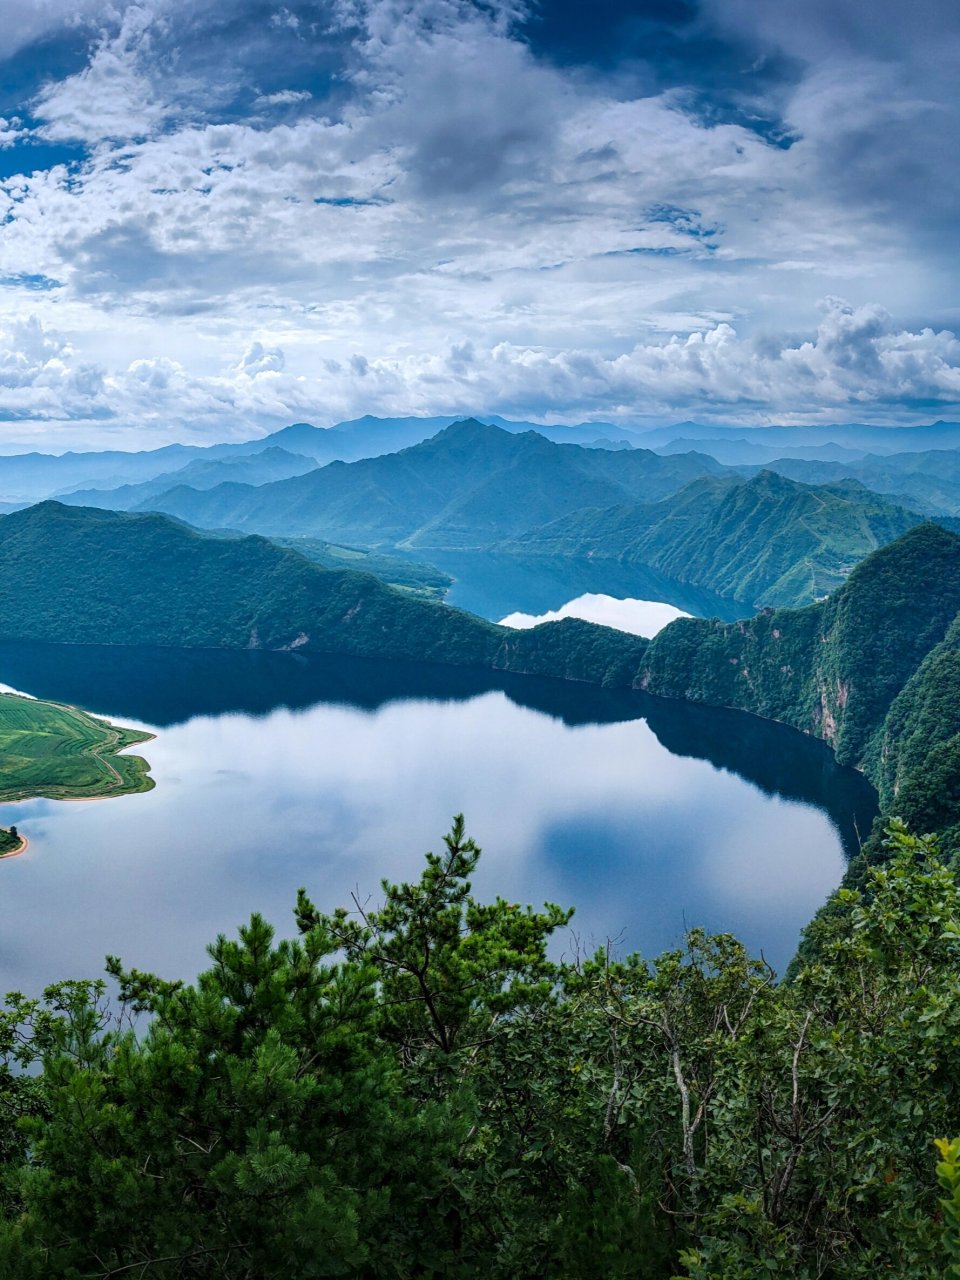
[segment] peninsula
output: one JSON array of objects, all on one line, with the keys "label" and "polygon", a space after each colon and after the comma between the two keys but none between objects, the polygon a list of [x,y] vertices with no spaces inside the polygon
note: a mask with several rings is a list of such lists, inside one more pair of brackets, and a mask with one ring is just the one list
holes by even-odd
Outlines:
[{"label": "peninsula", "polygon": [[[76,708],[4,692],[0,696],[0,759],[4,763],[0,779],[0,804],[39,797],[70,800],[92,799],[146,791],[153,787],[148,763],[140,756],[120,754],[130,747],[150,740],[152,734],[116,726]],[[22,846],[4,847],[10,840],[0,842],[0,855],[19,852]]]}]

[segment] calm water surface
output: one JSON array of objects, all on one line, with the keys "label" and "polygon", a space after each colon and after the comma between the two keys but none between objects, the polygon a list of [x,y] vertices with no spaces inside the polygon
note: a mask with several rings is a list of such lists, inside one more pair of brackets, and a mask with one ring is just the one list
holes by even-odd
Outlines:
[{"label": "calm water surface", "polygon": [[259,909],[284,932],[292,932],[291,907],[300,884],[325,908],[346,901],[352,889],[377,897],[379,879],[416,876],[424,849],[437,846],[454,813],[462,810],[485,853],[474,885],[478,893],[538,904],[546,899],[576,906],[575,929],[587,946],[613,938],[650,956],[678,942],[686,924],[735,931],[780,968],[789,960],[801,928],[841,877],[844,855],[874,815],[874,793],[858,774],[838,768],[823,745],[749,716],[552,681],[326,657],[0,644],[0,681],[35,695],[68,701],[158,734],[144,749],[158,786],[145,795],[88,803],[33,801],[0,807],[0,825],[16,823],[31,841],[26,856],[0,863],[0,989],[34,990],[63,976],[97,976],[106,952],[170,976],[191,976],[204,964],[204,945]]},{"label": "calm water surface", "polygon": [[755,613],[750,606],[677,581],[641,564],[624,564],[606,559],[527,557],[475,552],[449,552],[426,550],[418,555],[451,575],[455,579],[445,598],[447,602],[494,621],[516,612],[539,615],[559,610],[565,603],[585,594],[599,594],[641,602],[664,602],[684,612],[732,621]]}]

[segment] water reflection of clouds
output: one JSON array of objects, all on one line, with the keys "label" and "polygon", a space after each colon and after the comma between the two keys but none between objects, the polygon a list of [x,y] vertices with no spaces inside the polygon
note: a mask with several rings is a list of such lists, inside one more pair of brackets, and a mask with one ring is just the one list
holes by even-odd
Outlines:
[{"label": "water reflection of clouds", "polygon": [[673,620],[691,615],[669,604],[633,598],[617,598],[606,594],[588,593],[567,602],[555,610],[536,615],[522,612],[513,612],[502,618],[500,624],[520,629],[527,629],[543,623],[572,617],[614,628],[629,633],[651,638]]},{"label": "water reflection of clouds", "polygon": [[5,808],[5,821],[17,821],[31,835],[31,859],[2,866],[3,989],[19,985],[31,990],[60,976],[97,973],[105,952],[120,953],[131,964],[187,977],[204,963],[204,945],[258,909],[287,933],[296,889],[301,884],[326,908],[346,900],[354,887],[377,898],[380,879],[417,875],[425,848],[437,848],[454,812],[462,811],[485,852],[476,880],[477,892],[538,904],[546,899],[577,905],[577,930],[600,940],[625,930],[625,944],[651,954],[679,938],[684,922],[738,930],[784,964],[802,926],[842,874],[837,834],[823,811],[766,796],[740,777],[696,758],[670,755],[642,720],[571,727],[493,692],[462,702],[392,702],[374,713],[323,704],[304,711],[276,710],[266,716],[204,716],[164,730],[146,748],[158,786],[148,794],[82,806],[39,801]]}]

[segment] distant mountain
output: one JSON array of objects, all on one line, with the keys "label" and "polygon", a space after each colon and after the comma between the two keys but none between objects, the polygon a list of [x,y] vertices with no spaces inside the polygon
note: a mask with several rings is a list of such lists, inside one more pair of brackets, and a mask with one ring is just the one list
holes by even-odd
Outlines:
[{"label": "distant mountain", "polygon": [[630,447],[641,442],[638,434],[609,423],[582,424],[570,426],[546,426],[528,422],[507,420],[498,415],[460,414],[439,417],[378,418],[370,415],[341,423],[329,429],[321,429],[298,423],[274,433],[269,439],[276,445],[309,454],[321,462],[352,461],[394,453],[427,440],[446,428],[469,417],[486,425],[496,426],[512,434],[520,434],[532,431],[554,442],[587,445],[595,447]]},{"label": "distant mountain", "polygon": [[726,443],[744,441],[756,446],[773,447],[779,451],[786,447],[806,448],[834,444],[849,449],[882,454],[960,448],[960,424],[940,421],[928,425],[887,427],[867,424],[842,424],[807,426],[787,426],[775,425],[752,428],[710,425],[686,422],[639,432],[638,445],[657,449],[679,439],[695,444],[705,452],[712,452],[705,442]]},{"label": "distant mountain", "polygon": [[[106,502],[104,491],[141,483],[180,469],[195,460],[217,460],[247,456],[275,448],[312,459],[317,465],[382,456],[419,444],[465,416],[461,413],[436,417],[377,418],[369,415],[325,429],[297,422],[259,439],[205,446],[173,444],[139,453],[114,450],[85,453],[0,455],[0,505],[28,503],[81,490],[96,490],[96,502]],[[881,427],[849,424],[819,427],[718,427],[688,422],[646,431],[630,429],[604,422],[544,426],[480,413],[476,418],[515,435],[532,431],[554,442],[620,450],[630,447],[669,453],[697,451],[734,465],[766,465],[780,456],[842,461],[864,453],[885,454],[960,448],[960,424],[937,423],[922,427]]]},{"label": "distant mountain", "polygon": [[872,491],[895,498],[926,514],[960,516],[960,450],[939,449],[923,452],[893,454],[888,456],[866,455],[862,459],[830,462],[803,461],[793,458],[778,458],[769,463],[770,469],[805,483],[834,483],[848,479],[855,479]]},{"label": "distant mountain", "polygon": [[663,502],[579,511],[522,535],[504,547],[519,554],[613,560],[650,566],[670,577],[752,605],[800,606],[824,596],[841,584],[858,560],[896,538],[922,519],[858,487],[809,487],[766,470],[747,480],[728,475],[701,478]]},{"label": "distant mountain", "polygon": [[655,451],[666,455],[697,450],[706,453],[726,465],[735,466],[748,465],[765,466],[779,459],[799,458],[837,462],[855,461],[866,456],[865,451],[830,442],[803,445],[765,444],[741,437],[704,440],[683,436],[656,447]]},{"label": "distant mountain", "polygon": [[336,462],[296,478],[258,487],[224,484],[204,493],[181,486],[144,505],[208,528],[230,528],[282,536],[303,535],[371,547],[405,546],[426,549],[480,549],[579,508],[628,501],[655,501],[677,491],[691,479],[723,470],[713,459],[694,454],[665,458],[646,450],[617,451],[551,443],[536,432],[516,434],[469,420],[452,424],[427,441],[400,452],[349,464]]},{"label": "distant mountain", "polygon": [[0,518],[0,633],[4,638],[53,642],[330,652],[559,676],[602,683],[611,673],[626,684],[646,642],[613,630],[570,619],[521,632],[491,624],[464,612],[396,590],[365,573],[328,570],[261,537],[218,537],[202,534],[164,516],[124,514],[47,502]]},{"label": "distant mountain", "polygon": [[[395,452],[427,439],[466,415],[460,414],[441,417],[376,418],[370,415],[322,429],[300,421],[257,440],[203,446],[174,444],[151,450],[136,452],[113,450],[53,455],[34,453],[0,456],[0,505],[28,503],[50,497],[59,497],[77,490],[96,490],[98,503],[104,491],[141,483],[178,470],[195,460],[218,460],[252,455],[274,448],[313,459],[315,465],[337,460],[351,461]],[[537,424],[510,421],[495,415],[482,419],[516,434],[532,430],[558,441],[595,445],[599,447],[624,447],[639,442],[636,434],[608,423],[543,427]]]},{"label": "distant mountain", "polygon": [[136,485],[125,485],[112,489],[81,489],[56,495],[57,499],[66,504],[122,511],[131,510],[178,485],[185,485],[204,491],[226,481],[258,485],[302,474],[317,467],[317,460],[273,446],[253,454],[218,458],[196,458],[178,470],[165,473]]}]

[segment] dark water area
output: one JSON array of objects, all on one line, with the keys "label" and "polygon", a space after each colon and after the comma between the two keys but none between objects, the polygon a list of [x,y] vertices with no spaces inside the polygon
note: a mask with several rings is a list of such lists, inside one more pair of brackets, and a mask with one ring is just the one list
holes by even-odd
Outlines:
[{"label": "dark water area", "polygon": [[106,952],[167,975],[190,977],[203,965],[206,944],[259,910],[284,933],[292,932],[291,907],[300,884],[325,908],[347,901],[352,890],[377,898],[379,879],[417,876],[424,849],[438,846],[453,814],[462,810],[484,853],[474,886],[479,895],[576,906],[575,934],[557,942],[561,951],[617,939],[618,948],[651,955],[679,943],[688,925],[733,931],[782,969],[808,919],[841,878],[844,863],[875,815],[875,793],[860,775],[837,766],[828,748],[792,730],[746,715],[565,682],[342,657],[0,643],[0,681],[34,695],[64,701],[158,734],[144,749],[158,786],[150,793],[87,804],[36,800],[0,807],[0,826],[16,823],[31,841],[27,855],[0,864],[0,988],[33,991],[60,977],[98,975]]},{"label": "dark water area", "polygon": [[448,603],[495,621],[517,611],[537,615],[550,611],[583,594],[598,593],[620,598],[664,602],[690,614],[732,621],[749,616],[756,611],[749,606],[669,578],[648,567],[637,564],[626,565],[610,560],[510,556],[475,552],[460,553],[425,550],[415,555],[451,575],[455,580],[445,598]]}]

